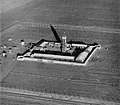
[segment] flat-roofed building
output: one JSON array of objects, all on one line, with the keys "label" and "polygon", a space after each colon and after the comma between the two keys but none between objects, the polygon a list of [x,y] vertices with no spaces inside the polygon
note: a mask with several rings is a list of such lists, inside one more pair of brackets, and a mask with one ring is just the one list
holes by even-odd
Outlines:
[{"label": "flat-roofed building", "polygon": [[80,53],[76,59],[76,61],[79,61],[84,62],[84,61],[87,57],[88,56],[88,52],[84,52]]},{"label": "flat-roofed building", "polygon": [[90,52],[92,51],[95,46],[89,46],[88,49],[87,47],[85,51],[89,53]]},{"label": "flat-roofed building", "polygon": [[75,57],[73,56],[67,56],[61,55],[49,54],[44,54],[38,53],[34,53],[30,56],[33,57],[41,57],[48,58],[61,59],[74,60]]}]

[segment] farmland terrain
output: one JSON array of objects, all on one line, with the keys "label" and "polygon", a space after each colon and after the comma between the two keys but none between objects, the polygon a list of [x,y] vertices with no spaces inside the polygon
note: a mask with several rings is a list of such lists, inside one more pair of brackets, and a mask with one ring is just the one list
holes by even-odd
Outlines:
[{"label": "farmland terrain", "polygon": [[[2,45],[6,44],[7,47],[17,46],[12,49],[12,53],[9,53],[6,58],[1,58],[1,78],[0,80],[2,95],[1,101],[3,105],[5,104],[12,105],[18,104],[19,105],[26,103],[26,105],[30,103],[37,105],[48,105],[52,105],[56,104],[61,105],[65,105],[62,102],[66,100],[66,105],[73,105],[73,103],[76,105],[120,105],[120,42],[120,0],[34,0],[19,7],[2,13],[1,22],[1,34],[2,32],[1,41]],[[31,42],[36,42],[42,39],[55,40],[54,36],[50,29],[49,24],[52,24],[61,38],[63,35],[67,35],[67,41],[73,40],[76,41],[82,41],[86,43],[97,43],[101,45],[101,49],[96,52],[90,59],[86,67],[80,66],[75,66],[56,64],[52,64],[33,62],[28,62],[26,61],[20,62],[16,60],[16,54],[19,52],[24,52],[27,48],[20,46],[20,40],[24,38],[26,43]],[[47,101],[40,98],[38,102],[38,95],[45,96]],[[29,92],[33,96],[24,95]],[[22,101],[16,97],[21,97],[23,101]],[[9,41],[10,38],[13,41]],[[51,100],[47,100],[48,97]],[[9,52],[8,49],[5,51]],[[31,101],[28,99],[33,99]],[[2,52],[1,48],[0,52]],[[42,93],[48,93],[46,94]]]},{"label": "farmland terrain", "polygon": [[0,13],[2,13],[8,11],[12,9],[14,9],[23,5],[33,0],[3,0],[5,1],[1,1],[1,8]]}]

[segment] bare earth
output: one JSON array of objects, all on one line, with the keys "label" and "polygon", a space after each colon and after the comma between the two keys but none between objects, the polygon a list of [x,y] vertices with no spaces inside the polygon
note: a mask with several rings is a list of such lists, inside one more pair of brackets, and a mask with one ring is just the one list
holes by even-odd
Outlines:
[{"label": "bare earth", "polygon": [[[16,45],[18,49],[14,49],[13,54],[11,54],[6,58],[2,60],[2,71],[3,75],[0,83],[4,87],[28,90],[38,92],[42,92],[60,94],[70,96],[75,96],[87,98],[87,99],[102,100],[101,103],[94,103],[100,105],[111,105],[102,101],[112,102],[117,103],[113,105],[120,105],[120,44],[120,5],[120,0],[35,0],[15,9],[2,13],[2,31],[2,44],[7,43],[8,47]],[[26,50],[24,48],[20,48],[19,41],[20,43],[20,39],[25,38],[27,43],[28,40],[34,41],[38,41],[41,39],[55,40],[55,39],[50,29],[46,24],[50,24],[56,25],[56,29],[60,37],[65,34],[68,38],[68,42],[70,40],[83,41],[87,43],[93,43],[95,42],[101,45],[103,47],[95,53],[89,61],[88,65],[84,67],[80,66],[69,66],[65,65],[40,63],[32,62],[20,62],[13,60],[13,56],[15,56],[17,52]],[[9,103],[16,104],[15,97],[11,98],[5,94],[3,94],[3,100],[10,99],[2,104]],[[18,25],[15,21],[21,21],[22,23],[27,22],[31,25]],[[72,26],[87,27],[87,29],[76,29],[73,27],[72,29],[68,26]],[[88,102],[89,101],[84,100],[85,103],[80,103],[77,105],[95,105]],[[39,26],[34,23],[42,23],[46,25]],[[12,37],[13,41],[11,43],[7,40]],[[61,28],[65,25],[70,28]],[[19,101],[19,104],[22,103],[24,102]],[[25,103],[29,105],[28,101]],[[105,28],[108,31],[104,31]],[[48,105],[47,103],[44,105]]]},{"label": "bare earth", "polygon": [[0,6],[1,4],[1,9],[0,13],[13,9],[23,5],[33,0],[2,0],[0,3],[1,3]]}]

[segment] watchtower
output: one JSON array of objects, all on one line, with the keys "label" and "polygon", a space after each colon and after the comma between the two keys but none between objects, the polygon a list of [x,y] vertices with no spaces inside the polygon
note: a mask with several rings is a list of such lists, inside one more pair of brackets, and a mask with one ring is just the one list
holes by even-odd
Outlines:
[{"label": "watchtower", "polygon": [[67,38],[68,37],[64,36],[62,38],[62,52],[66,52],[67,46],[67,40],[66,42]]}]

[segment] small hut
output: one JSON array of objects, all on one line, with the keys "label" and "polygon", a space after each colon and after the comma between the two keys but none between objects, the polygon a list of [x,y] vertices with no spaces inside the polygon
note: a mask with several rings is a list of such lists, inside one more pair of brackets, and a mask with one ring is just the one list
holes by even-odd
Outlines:
[{"label": "small hut", "polygon": [[7,57],[7,52],[4,50],[2,53],[3,58],[4,57]]},{"label": "small hut", "polygon": [[25,43],[23,39],[22,38],[20,43],[23,47],[25,44]]}]

